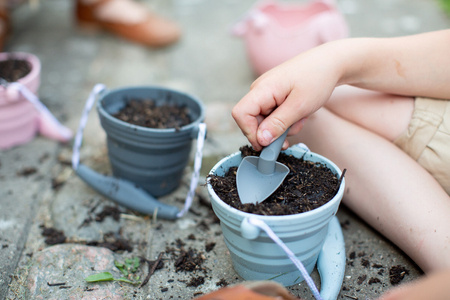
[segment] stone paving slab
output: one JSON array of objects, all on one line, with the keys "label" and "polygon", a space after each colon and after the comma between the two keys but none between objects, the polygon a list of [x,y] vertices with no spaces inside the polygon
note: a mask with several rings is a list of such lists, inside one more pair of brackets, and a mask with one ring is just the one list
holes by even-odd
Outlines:
[{"label": "stone paving slab", "polygon": [[[241,281],[234,271],[217,222],[208,204],[208,196],[204,185],[199,185],[191,212],[179,220],[169,221],[138,215],[118,206],[93,191],[72,172],[70,166],[71,145],[61,145],[38,136],[30,143],[0,153],[0,299],[189,299],[216,289],[223,284],[233,284]],[[205,182],[206,173],[221,158],[247,143],[230,116],[231,108],[248,89],[254,78],[246,59],[242,41],[229,35],[229,29],[255,2],[250,0],[209,1],[205,0],[141,0],[146,4],[161,13],[176,19],[183,27],[184,35],[180,43],[167,49],[151,50],[103,34],[81,31],[72,23],[71,0],[41,0],[39,9],[23,6],[15,10],[13,16],[15,32],[6,50],[32,52],[42,60],[42,85],[39,92],[41,99],[63,123],[75,130],[87,95],[96,83],[101,82],[111,89],[125,86],[148,85],[163,85],[196,95],[205,103],[208,138],[205,146],[201,182]],[[397,265],[405,266],[409,272],[403,282],[408,282],[420,276],[420,271],[401,251],[375,232],[346,208],[342,206],[338,213],[346,243],[347,266],[343,286],[338,299],[374,299],[393,285],[389,282],[389,267]],[[449,27],[450,22],[432,0],[339,0],[339,5],[349,22],[352,36],[394,36]],[[114,266],[114,260],[122,261],[126,258],[139,257],[154,261],[164,250],[164,268],[156,271],[143,288],[117,282],[90,284],[83,279],[92,273],[105,270],[119,275]],[[104,135],[94,110],[87,125],[81,154],[83,163],[101,172],[109,172]],[[183,241],[185,249],[196,249],[205,260],[202,268],[193,272],[177,271],[175,265],[181,247],[178,240]],[[191,170],[188,166],[179,190],[159,200],[181,207],[189,185]],[[64,232],[67,244],[47,245],[42,227],[53,228]],[[124,238],[133,249],[112,251],[98,245],[99,241],[116,241]],[[289,289],[306,300],[314,298],[303,283]],[[112,207],[117,214],[101,218],[102,213]],[[139,271],[144,278],[148,271],[143,263]],[[320,286],[318,272],[313,271],[313,279]],[[206,280],[196,287],[192,280]],[[50,282],[64,285],[49,286]],[[55,180],[60,184],[55,189]]]}]

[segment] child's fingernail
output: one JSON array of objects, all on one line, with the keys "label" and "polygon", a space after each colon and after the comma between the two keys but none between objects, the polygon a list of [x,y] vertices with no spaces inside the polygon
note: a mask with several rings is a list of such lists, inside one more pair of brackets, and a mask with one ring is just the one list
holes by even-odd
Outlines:
[{"label": "child's fingernail", "polygon": [[272,142],[273,138],[272,134],[267,130],[263,130],[262,135],[263,138],[266,143],[269,144]]}]

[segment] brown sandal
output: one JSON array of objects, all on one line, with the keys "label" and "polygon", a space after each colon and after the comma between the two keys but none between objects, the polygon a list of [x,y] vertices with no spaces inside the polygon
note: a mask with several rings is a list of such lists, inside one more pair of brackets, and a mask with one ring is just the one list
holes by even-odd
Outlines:
[{"label": "brown sandal", "polygon": [[107,21],[102,20],[96,15],[96,10],[106,3],[114,0],[100,0],[93,4],[85,4],[80,0],[76,0],[76,18],[79,25],[87,25],[105,30],[134,42],[153,47],[161,47],[166,46],[175,42],[180,38],[181,33],[179,28],[175,23],[171,21],[148,12],[146,20],[140,23],[134,24],[127,24],[119,22]]},{"label": "brown sandal", "polygon": [[10,33],[11,29],[11,26],[9,13],[7,9],[3,7],[0,7],[0,52],[2,52],[7,38]]},{"label": "brown sandal", "polygon": [[256,300],[301,300],[293,295],[285,288],[281,285],[273,281],[248,281],[236,285],[225,287],[194,299],[195,300],[245,300],[249,299]]}]

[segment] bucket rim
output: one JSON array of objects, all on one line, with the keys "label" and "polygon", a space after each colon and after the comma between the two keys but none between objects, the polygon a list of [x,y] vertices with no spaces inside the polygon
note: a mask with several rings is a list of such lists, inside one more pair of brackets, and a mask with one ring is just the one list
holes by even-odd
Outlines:
[{"label": "bucket rim", "polygon": [[[198,127],[198,123],[199,124],[204,121],[205,115],[205,107],[201,100],[197,97],[191,94],[173,89],[161,86],[153,85],[145,85],[141,86],[134,86],[118,88],[104,91],[100,96],[100,97],[96,104],[98,113],[110,122],[116,124],[120,126],[124,126],[138,130],[142,132],[155,133],[172,133],[179,132],[190,131]],[[172,128],[151,128],[133,124],[123,121],[114,117],[109,113],[105,109],[102,104],[104,99],[109,95],[125,91],[127,90],[129,91],[140,90],[162,91],[176,94],[184,96],[191,100],[198,105],[199,109],[199,116],[189,124],[185,125],[178,129]]]},{"label": "bucket rim", "polygon": [[[257,218],[264,221],[274,222],[279,221],[287,221],[296,219],[301,217],[302,218],[313,217],[314,215],[318,215],[327,211],[336,205],[339,205],[343,197],[345,186],[345,179],[344,177],[337,192],[333,198],[325,204],[310,211],[288,215],[275,215],[270,216],[264,215],[253,214],[241,211],[227,204],[216,194],[209,181],[207,178],[207,189],[212,201],[219,205],[223,209],[241,218],[251,218],[249,217]],[[338,168],[336,164],[327,158],[319,154],[299,148],[289,148],[281,152],[288,154],[291,154],[298,158],[307,153],[327,163],[329,168],[338,173],[336,175],[342,176],[342,171]],[[240,150],[221,159],[211,170],[208,175],[214,175],[217,169],[221,168],[223,163],[230,159],[234,158],[241,155]]]},{"label": "bucket rim", "polygon": [[[27,61],[31,65],[31,69],[29,73],[23,77],[18,79],[17,82],[27,86],[35,79],[40,76],[41,68],[41,62],[39,58],[35,54],[24,52],[16,51],[18,52],[0,52],[0,61],[5,61],[10,58],[13,58]],[[6,91],[6,87],[0,85],[0,92],[3,93]]]}]

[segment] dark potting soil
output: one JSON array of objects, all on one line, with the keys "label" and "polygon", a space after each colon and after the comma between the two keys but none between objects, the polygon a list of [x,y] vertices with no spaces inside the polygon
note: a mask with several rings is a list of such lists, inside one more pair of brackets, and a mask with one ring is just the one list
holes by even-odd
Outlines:
[{"label": "dark potting soil", "polygon": [[[238,195],[236,181],[236,177],[237,167],[231,167],[224,177],[212,175],[208,176],[209,182],[216,193],[224,202],[233,207],[244,212],[262,215],[287,215],[300,213],[309,211],[328,203],[336,194],[340,185],[340,181],[330,169],[321,163],[315,163],[288,155],[281,153],[276,161],[284,164],[291,170],[284,181],[276,191],[268,198],[264,201],[258,204],[242,204]],[[254,151],[250,146],[245,146],[240,148],[243,157],[251,155],[258,156],[261,153]]]},{"label": "dark potting soil", "polygon": [[175,261],[174,265],[176,269],[176,272],[181,271],[191,272],[196,271],[206,271],[206,269],[202,266],[206,258],[202,252],[194,248],[189,247],[186,251],[184,242],[179,239],[175,240],[176,247],[166,247],[166,253],[170,254]]},{"label": "dark potting soil", "polygon": [[12,57],[8,59],[0,62],[0,77],[8,82],[14,82],[30,73],[31,69],[31,65],[28,61],[24,60],[16,59]]},{"label": "dark potting soil", "polygon": [[51,227],[46,227],[42,225],[41,228],[42,229],[41,233],[45,238],[45,243],[48,245],[53,245],[65,243],[66,239],[67,239],[63,231],[61,231]]},{"label": "dark potting soil", "polygon": [[136,125],[151,128],[157,128],[161,129],[174,128],[178,130],[183,126],[190,124],[192,122],[187,107],[168,103],[163,105],[156,105],[155,101],[151,99],[135,99],[128,101],[126,106],[113,116],[123,121]]},{"label": "dark potting soil", "polygon": [[91,241],[87,242],[75,241],[68,239],[65,235],[64,231],[56,229],[52,227],[47,227],[41,224],[41,234],[45,239],[45,243],[48,245],[54,245],[68,243],[75,243],[84,244],[90,246],[94,246],[107,248],[114,252],[119,251],[125,251],[132,252],[133,248],[128,240],[119,236],[115,233],[111,232],[105,233],[102,241]]},{"label": "dark potting soil", "polygon": [[[406,267],[401,265],[387,266],[377,263],[371,263],[370,260],[374,257],[373,253],[367,253],[364,251],[357,253],[353,251],[349,253],[347,260],[347,266],[354,267],[354,264],[359,260],[361,265],[363,267],[376,272],[375,276],[370,278],[365,274],[358,276],[356,283],[359,285],[361,285],[367,281],[367,285],[377,284],[381,284],[384,282],[378,277],[379,275],[382,279],[385,275],[387,269],[389,271],[388,276],[389,281],[392,286],[399,285],[408,274],[409,276],[409,271]],[[350,224],[347,219],[346,226],[342,226],[341,222],[342,229],[348,230]],[[343,288],[344,291],[352,289],[344,285]]]},{"label": "dark potting soil", "polygon": [[391,267],[389,270],[389,276],[390,282],[392,285],[396,285],[400,284],[400,283],[406,275],[409,275],[409,271],[403,266],[399,265],[398,265]]},{"label": "dark potting soil", "polygon": [[[165,251],[174,261],[175,272],[188,272],[193,274],[189,282],[185,282],[187,287],[197,287],[205,283],[205,277],[208,271],[203,265],[206,260],[206,257],[203,252],[197,249],[189,247],[186,249],[186,245],[181,239],[177,239],[171,244],[175,246],[173,247],[167,246]],[[188,238],[195,240],[195,236]],[[199,275],[199,273],[203,273],[203,275]]]}]

